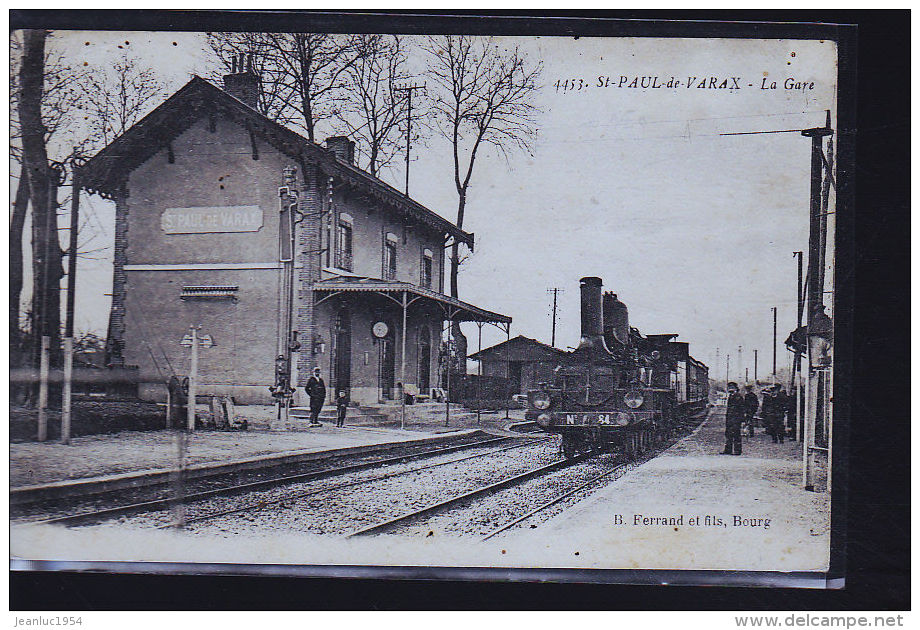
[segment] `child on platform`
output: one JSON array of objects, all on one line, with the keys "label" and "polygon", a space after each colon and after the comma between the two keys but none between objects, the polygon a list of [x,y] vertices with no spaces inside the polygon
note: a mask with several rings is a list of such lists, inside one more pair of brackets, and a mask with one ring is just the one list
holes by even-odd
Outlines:
[{"label": "child on platform", "polygon": [[337,415],[336,426],[339,427],[343,427],[346,414],[348,401],[344,390],[339,390],[336,402]]}]

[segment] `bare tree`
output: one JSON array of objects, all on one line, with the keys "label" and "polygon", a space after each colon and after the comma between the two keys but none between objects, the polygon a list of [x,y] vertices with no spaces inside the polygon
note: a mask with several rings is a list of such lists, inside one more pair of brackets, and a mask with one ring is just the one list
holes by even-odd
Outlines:
[{"label": "bare tree", "polygon": [[[397,89],[401,83],[409,80],[411,76],[406,67],[408,59],[403,40],[395,35],[358,35],[356,43],[361,53],[347,71],[347,90],[344,102],[336,117],[348,135],[358,143],[359,149],[366,157],[365,169],[376,177],[406,145],[405,131],[400,126],[406,122],[408,100],[405,94]],[[419,134],[415,131],[416,140]]]},{"label": "bare tree", "polygon": [[315,131],[318,124],[335,116],[342,105],[342,91],[345,81],[345,74],[364,52],[354,37],[324,33],[270,33],[268,39],[270,52],[281,74],[281,80],[289,91],[282,97],[288,107],[298,115],[310,141],[315,141]]},{"label": "bare tree", "polygon": [[[452,144],[454,181],[458,196],[456,224],[461,230],[464,222],[468,192],[477,157],[483,145],[491,145],[507,158],[510,150],[517,149],[528,150],[536,132],[534,116],[537,111],[533,103],[542,63],[530,64],[523,53],[516,47],[509,49],[500,48],[491,38],[449,35],[428,37],[423,47],[430,57],[428,75],[434,84],[432,106],[438,129]],[[466,371],[467,342],[459,323],[455,322],[451,330],[460,373]],[[459,268],[463,261],[460,257],[459,243],[455,241],[451,246],[450,296],[457,298],[459,293],[458,282]]]},{"label": "bare tree", "polygon": [[[23,169],[23,146],[22,127],[19,121],[22,61],[24,52],[24,44],[21,31],[11,34],[10,95],[10,156],[20,167],[10,224],[10,288],[9,292],[10,338],[11,349],[21,345],[20,310],[24,271],[23,235],[29,205],[30,193],[28,173]],[[54,140],[61,135],[62,130],[72,128],[74,120],[74,109],[80,98],[79,82],[82,72],[67,65],[61,53],[45,48],[42,68],[43,78],[40,99],[40,114],[46,153],[52,158],[58,157]]]},{"label": "bare tree", "polygon": [[[430,36],[423,47],[430,55],[429,76],[434,84],[433,107],[441,133],[452,142],[455,186],[458,194],[457,226],[463,228],[468,192],[477,157],[483,145],[491,145],[507,158],[511,150],[529,150],[536,133],[534,116],[538,112],[533,102],[542,63],[532,64],[518,48],[502,48],[491,38],[452,36]],[[450,291],[452,297],[458,297],[459,245],[455,242],[451,251]]]},{"label": "bare tree", "polygon": [[[58,288],[63,273],[62,254],[57,234],[56,202],[52,178],[56,176],[49,163],[45,140],[46,132],[42,117],[42,105],[45,78],[44,71],[46,30],[26,30],[23,35],[23,46],[19,77],[18,114],[21,131],[23,176],[28,178],[32,215],[33,286],[32,311],[33,315],[31,328],[35,337],[47,336],[52,338],[52,348],[56,348],[60,335],[60,300]],[[33,350],[33,362],[39,356]]]},{"label": "bare tree", "polygon": [[20,303],[23,286],[24,263],[23,246],[23,236],[30,193],[28,183],[28,178],[25,173],[21,173],[18,183],[10,223],[10,275],[9,298],[9,323],[10,345],[11,350],[19,348],[21,340],[20,329]]},{"label": "bare tree", "polygon": [[220,64],[229,69],[234,53],[253,54],[255,72],[260,75],[262,92],[259,103],[259,111],[280,123],[294,125],[303,129],[310,140],[315,142],[316,126],[335,117],[342,105],[346,73],[364,52],[355,36],[320,33],[216,33],[209,36],[209,44]]},{"label": "bare tree", "polygon": [[256,110],[271,119],[282,124],[290,124],[295,122],[292,112],[286,103],[290,89],[283,79],[283,75],[269,46],[270,40],[269,35],[265,33],[216,32],[207,34],[207,42],[217,62],[217,67],[208,77],[219,85],[223,75],[231,71],[235,59],[239,59],[241,55],[252,55],[253,71],[262,81]]},{"label": "bare tree", "polygon": [[[68,150],[63,149],[68,143],[59,139],[73,132],[77,118],[76,113],[82,98],[81,82],[86,73],[82,67],[69,65],[63,53],[53,49],[53,34],[51,34],[46,47],[44,58],[44,76],[41,106],[41,113],[46,146],[50,159],[61,161]],[[11,157],[18,163],[22,164],[22,139],[18,113],[21,65],[23,50],[22,31],[11,34],[10,93],[11,114],[10,125],[10,145]]]},{"label": "bare tree", "polygon": [[[11,256],[10,317],[11,348],[17,345],[25,349],[31,344],[33,361],[38,357],[36,340],[44,334],[52,338],[52,361],[59,361],[61,283],[64,273],[58,223],[59,199],[57,195],[58,186],[66,183],[62,177],[72,174],[75,162],[91,152],[101,148],[132,125],[149,109],[156,105],[156,96],[164,89],[155,74],[127,56],[104,68],[90,70],[78,65],[67,65],[63,54],[53,49],[53,34],[42,33],[40,47],[34,33],[26,32],[12,36],[11,91],[11,157],[23,164],[10,223]],[[22,340],[20,325],[20,308],[24,271],[23,232],[30,200],[32,209],[32,304],[28,310],[30,337]],[[92,224],[88,215],[81,222],[81,246],[77,255],[86,256],[89,242],[82,240],[82,228]],[[35,60],[39,46],[42,51],[43,64]],[[32,189],[36,180],[45,182],[38,191]],[[36,107],[40,123],[36,124]],[[97,235],[94,230],[89,241]]]},{"label": "bare tree", "polygon": [[89,152],[105,146],[132,126],[155,102],[165,91],[165,85],[160,81],[157,73],[151,68],[143,67],[134,59],[125,54],[113,62],[110,67],[99,73],[88,73],[81,83],[82,102],[81,108],[87,117],[88,128],[86,132],[84,152]]}]

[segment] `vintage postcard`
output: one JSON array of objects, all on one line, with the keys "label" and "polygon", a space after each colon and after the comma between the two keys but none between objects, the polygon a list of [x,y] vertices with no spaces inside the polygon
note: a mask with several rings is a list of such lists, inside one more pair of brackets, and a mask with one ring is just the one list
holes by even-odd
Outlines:
[{"label": "vintage postcard", "polygon": [[688,582],[840,586],[832,563],[843,533],[832,517],[839,496],[833,408],[837,185],[847,172],[841,125],[840,39],[827,27],[778,31],[692,29],[679,38],[616,23],[594,36],[376,32],[326,32],[300,16],[288,32],[238,29],[232,32],[21,30],[11,32],[11,284],[10,519],[13,568],[131,568],[140,562],[174,571],[268,571],[293,567],[306,574],[631,581],[647,570]]}]

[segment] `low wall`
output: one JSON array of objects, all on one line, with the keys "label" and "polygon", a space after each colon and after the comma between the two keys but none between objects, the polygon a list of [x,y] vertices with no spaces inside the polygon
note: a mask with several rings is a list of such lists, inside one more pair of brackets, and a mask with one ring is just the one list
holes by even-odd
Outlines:
[{"label": "low wall", "polygon": [[[166,412],[164,407],[155,403],[136,401],[73,401],[72,406],[71,435],[75,437],[86,435],[113,433],[129,430],[163,430],[166,426]],[[38,411],[34,409],[14,407],[10,411],[10,439],[17,442],[37,440]],[[61,435],[61,412],[57,410],[48,410],[48,440],[59,440]]]}]

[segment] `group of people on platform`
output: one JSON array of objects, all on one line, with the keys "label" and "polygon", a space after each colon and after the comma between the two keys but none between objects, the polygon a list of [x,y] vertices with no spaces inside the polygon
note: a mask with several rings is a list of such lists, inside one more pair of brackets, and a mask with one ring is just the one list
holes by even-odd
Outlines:
[{"label": "group of people on platform", "polygon": [[741,395],[737,382],[727,383],[728,395],[726,412],[725,447],[721,454],[741,455],[742,449],[742,432],[745,427],[748,436],[753,437],[756,425],[764,426],[766,433],[770,435],[773,443],[783,443],[788,432],[791,439],[795,439],[796,430],[795,397],[787,395],[782,385],[777,384],[762,390],[762,401],[753,390],[753,386],[749,384],[745,386],[745,393]]},{"label": "group of people on platform", "polygon": [[[321,371],[319,367],[314,367],[311,376],[306,383],[305,390],[310,400],[310,426],[323,426],[319,421],[319,417],[326,400],[326,385],[321,375]],[[348,404],[348,399],[345,391],[339,391],[335,400],[337,414],[336,415],[336,427],[343,427],[346,416]]]}]

